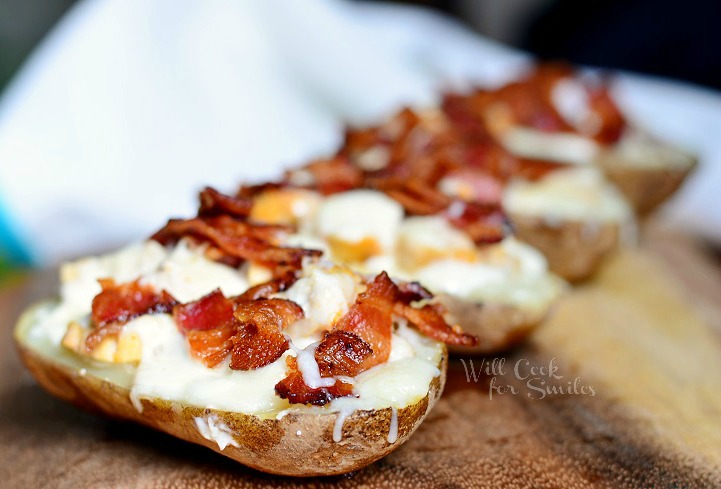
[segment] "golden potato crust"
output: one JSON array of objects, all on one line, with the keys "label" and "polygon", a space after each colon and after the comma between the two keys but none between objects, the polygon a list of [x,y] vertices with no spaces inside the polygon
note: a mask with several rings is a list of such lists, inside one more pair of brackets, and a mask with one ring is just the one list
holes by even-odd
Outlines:
[{"label": "golden potato crust", "polygon": [[535,216],[512,214],[509,217],[518,238],[534,247],[545,255],[551,271],[568,281],[575,282],[589,278],[597,269],[605,257],[620,246],[622,239],[622,230],[623,224],[610,222],[554,221]]},{"label": "golden potato crust", "polygon": [[475,347],[449,346],[450,352],[455,355],[470,354],[489,354],[507,350],[519,344],[538,327],[547,315],[552,306],[547,307],[540,311],[535,311],[517,306],[490,302],[474,302],[457,298],[448,294],[436,294],[435,299],[445,306],[448,312],[447,317],[450,323],[458,324],[467,332],[478,336],[479,342]]},{"label": "golden potato crust", "polygon": [[600,156],[596,161],[609,180],[614,183],[630,203],[637,215],[642,216],[649,214],[671,197],[697,165],[696,158],[689,165],[683,166],[661,167],[647,167],[630,164],[622,158],[618,157],[613,151]]},{"label": "golden potato crust", "polygon": [[[388,435],[391,429],[392,408],[369,411],[355,411],[344,421],[341,441],[333,442],[333,433],[338,413],[319,414],[288,414],[280,419],[265,419],[252,415],[201,408],[155,398],[142,400],[142,412],[138,412],[131,401],[128,389],[44,357],[22,341],[26,329],[21,318],[15,333],[15,342],[22,361],[43,388],[51,394],[84,409],[114,418],[134,421],[194,443],[200,444],[252,468],[273,474],[304,477],[310,476],[342,474],[360,469],[383,457],[401,446],[418,427],[440,396],[445,382],[447,363],[447,351],[445,347],[438,365],[442,375],[433,379],[427,395],[414,404],[397,410],[397,441],[388,443]],[[212,416],[215,421],[224,423],[237,446],[228,445],[222,451],[216,442],[203,437],[196,424],[195,417],[207,419]]]}]

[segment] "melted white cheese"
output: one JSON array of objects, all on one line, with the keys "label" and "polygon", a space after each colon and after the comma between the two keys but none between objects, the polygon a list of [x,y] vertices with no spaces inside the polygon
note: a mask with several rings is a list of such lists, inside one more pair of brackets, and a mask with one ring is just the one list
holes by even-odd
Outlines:
[{"label": "melted white cheese", "polygon": [[394,238],[398,227],[403,217],[403,209],[399,204],[382,193],[369,190],[354,190],[329,196],[320,206],[316,216],[315,227],[318,234],[323,237],[331,236],[350,243],[356,243],[368,238],[374,239],[384,250],[391,250],[395,243]]},{"label": "melted white cheese", "polygon": [[551,220],[608,221],[622,223],[631,219],[632,211],[628,204],[615,187],[606,181],[598,169],[591,167],[582,167],[556,171],[537,181],[526,181],[518,180],[509,184],[505,193],[503,203],[506,210],[511,214],[516,214],[540,217]]},{"label": "melted white cheese", "polygon": [[[348,311],[349,307],[355,300],[357,294],[358,282],[356,276],[348,269],[318,265],[309,265],[301,278],[286,291],[276,296],[296,302],[303,309],[307,325],[314,329],[332,324]],[[306,334],[313,332],[306,329]]]},{"label": "melted white cheese", "polygon": [[151,273],[143,275],[142,282],[152,285],[158,290],[166,290],[180,302],[187,302],[195,300],[209,293],[218,288],[227,296],[239,295],[249,288],[248,278],[241,271],[213,261],[207,258],[199,249],[190,247],[185,241],[181,241],[167,256],[161,263],[157,270]]},{"label": "melted white cheese", "polygon": [[101,290],[98,279],[109,278],[113,279],[118,283],[131,281],[139,276],[155,271],[168,256],[167,250],[157,242],[149,240],[144,242],[131,245],[118,251],[101,256],[94,256],[63,264],[60,269],[61,287],[60,293],[63,304],[79,311],[89,312],[92,300]]},{"label": "melted white cheese", "polygon": [[524,127],[518,127],[509,130],[503,134],[501,143],[511,152],[519,156],[530,158],[547,160],[578,165],[587,165],[593,162],[599,151],[599,146],[594,140],[574,133],[566,132],[546,132]]},{"label": "melted white cheese", "polygon": [[155,397],[173,401],[180,401],[196,406],[238,412],[261,414],[274,413],[285,404],[274,392],[274,385],[286,376],[285,357],[265,367],[249,371],[236,371],[223,364],[213,368],[208,368],[198,360],[191,357],[185,337],[181,334],[171,316],[163,314],[141,316],[125,325],[127,332],[135,332],[140,336],[142,344],[142,359],[137,368],[131,391],[135,397],[139,399]]},{"label": "melted white cheese", "polygon": [[[540,311],[548,306],[560,291],[560,282],[548,272],[544,256],[532,248],[512,238],[508,238],[497,244],[477,247],[466,234],[449,224],[445,218],[439,216],[408,217],[395,224],[382,228],[385,235],[376,237],[387,243],[395,243],[385,254],[372,256],[364,262],[350,264],[357,272],[372,275],[385,271],[394,278],[419,281],[435,293],[445,292],[468,300],[481,301],[492,300],[502,303],[536,308]],[[307,317],[312,317],[317,313],[302,299],[314,297],[306,288],[313,279],[300,281],[283,296],[296,301],[304,308]],[[363,200],[349,199],[343,202],[342,216],[368,220],[370,215],[363,206]],[[321,318],[328,319],[343,301],[339,298],[324,297],[318,300]],[[287,238],[294,245],[313,246],[321,237],[300,233]],[[363,195],[378,194],[373,198],[382,201],[388,198],[377,192],[363,191]],[[307,333],[312,332],[313,324],[298,324]],[[329,215],[333,212],[334,206],[321,205]],[[294,297],[296,287],[300,293]]]},{"label": "melted white cheese", "polygon": [[[325,385],[328,379],[313,380],[312,344],[320,339],[322,321],[344,314],[357,295],[360,282],[347,270],[326,264],[308,265],[304,270],[304,276],[284,295],[299,301],[313,327],[309,329],[289,327],[285,331],[295,346],[270,365],[251,371],[230,370],[227,360],[214,368],[209,368],[191,356],[186,340],[169,314],[156,314],[141,316],[127,323],[124,332],[137,335],[142,345],[142,355],[138,366],[99,362],[74,354],[59,345],[70,321],[78,321],[87,324],[92,294],[99,292],[95,279],[110,276],[119,281],[139,280],[167,288],[169,292],[182,300],[194,299],[220,286],[227,294],[241,292],[245,282],[241,271],[207,260],[201,248],[191,248],[181,244],[171,250],[150,242],[132,246],[108,256],[88,259],[66,266],[63,276],[63,296],[73,299],[33,310],[33,325],[27,337],[31,345],[56,359],[88,374],[109,380],[129,389],[131,399],[138,410],[142,410],[143,399],[158,398],[199,407],[252,414],[262,417],[275,417],[286,410],[333,412],[342,410],[377,409],[393,406],[401,408],[413,403],[426,395],[431,381],[439,372],[436,366],[443,352],[443,346],[402,325],[392,334],[390,360],[365,372],[354,379],[354,391],[359,397],[347,398],[340,403],[332,402],[324,407],[292,406],[275,394],[274,386],[287,375],[286,356],[298,354],[303,373],[311,384]],[[232,436],[217,419],[201,418],[195,421],[202,435],[217,442],[221,449],[232,443]],[[87,303],[78,304],[79,298],[87,298]]]},{"label": "melted white cheese", "polygon": [[449,224],[447,219],[441,216],[418,216],[404,219],[398,230],[398,241],[410,246],[435,250],[441,253],[456,251],[471,251],[475,249],[475,245],[468,235],[459,229],[455,228]]}]

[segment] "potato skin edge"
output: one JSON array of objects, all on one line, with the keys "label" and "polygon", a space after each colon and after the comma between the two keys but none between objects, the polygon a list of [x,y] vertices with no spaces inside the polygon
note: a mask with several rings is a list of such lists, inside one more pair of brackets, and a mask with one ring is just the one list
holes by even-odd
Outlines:
[{"label": "potato skin edge", "polygon": [[475,346],[469,347],[450,345],[449,350],[452,355],[485,355],[505,351],[514,347],[521,343],[539,326],[552,310],[555,300],[544,310],[540,312],[531,311],[518,306],[493,302],[477,302],[461,299],[445,293],[435,295],[434,300],[443,305],[447,311],[447,318],[451,324],[459,324],[464,331],[478,336],[480,342]]},{"label": "potato skin edge", "polygon": [[605,258],[621,245],[624,223],[618,222],[553,221],[540,217],[514,213],[509,216],[517,237],[538,250],[547,258],[550,271],[571,282],[578,282],[590,278],[597,270]]},{"label": "potato skin edge", "polygon": [[614,183],[631,205],[636,214],[643,217],[649,215],[673,195],[697,166],[698,160],[694,159],[689,165],[681,167],[661,168],[647,168],[634,166],[612,152],[602,155],[597,159],[597,163],[609,180]]},{"label": "potato skin edge", "polygon": [[[442,374],[432,380],[427,395],[414,404],[398,409],[398,439],[392,444],[387,441],[392,415],[391,408],[368,411],[356,411],[343,423],[343,436],[340,442],[333,442],[333,430],[338,414],[289,414],[280,419],[265,419],[252,415],[200,408],[162,399],[142,399],[143,413],[138,412],[130,400],[129,390],[91,375],[82,375],[72,368],[52,360],[48,360],[23,344],[16,329],[15,344],[21,360],[43,389],[51,394],[82,409],[116,419],[133,421],[190,442],[205,446],[248,467],[271,474],[301,477],[338,475],[358,470],[387,455],[401,446],[418,427],[440,397],[445,383],[448,355],[445,346],[438,366]],[[215,441],[205,439],[199,432],[194,420],[198,416],[206,418],[212,414],[229,427],[238,447],[229,445],[221,451]]]}]

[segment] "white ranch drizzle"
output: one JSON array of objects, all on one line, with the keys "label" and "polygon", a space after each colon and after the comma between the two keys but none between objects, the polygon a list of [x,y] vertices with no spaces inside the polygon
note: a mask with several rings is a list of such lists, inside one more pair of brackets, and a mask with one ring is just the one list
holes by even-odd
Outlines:
[{"label": "white ranch drizzle", "polygon": [[143,413],[143,406],[140,398],[135,391],[131,389],[129,396],[129,398],[131,402],[134,407],[139,413]]},{"label": "white ranch drizzle", "polygon": [[213,414],[206,418],[198,417],[193,417],[198,430],[203,437],[208,440],[217,443],[218,447],[222,452],[228,445],[239,447],[233,436],[233,432],[223,421]]},{"label": "white ranch drizzle", "polygon": [[338,412],[337,417],[335,421],[333,433],[333,441],[337,443],[341,441],[342,437],[342,432],[344,423],[347,418],[355,412],[355,409],[351,408],[347,406],[343,406]]},{"label": "white ranch drizzle", "polygon": [[332,377],[323,378],[320,374],[319,368],[314,356],[316,348],[321,342],[316,342],[309,345],[303,349],[298,348],[290,341],[291,348],[295,351],[296,355],[298,369],[302,374],[304,383],[311,388],[325,388],[333,386],[337,380]]},{"label": "white ranch drizzle", "polygon": [[387,438],[388,443],[392,444],[396,442],[398,438],[398,415],[397,408],[391,407],[392,412],[389,431]]}]

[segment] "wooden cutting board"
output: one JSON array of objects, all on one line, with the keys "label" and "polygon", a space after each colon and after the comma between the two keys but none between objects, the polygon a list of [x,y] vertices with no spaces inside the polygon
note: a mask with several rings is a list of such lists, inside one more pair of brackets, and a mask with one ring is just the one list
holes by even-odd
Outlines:
[{"label": "wooden cutting board", "polygon": [[613,257],[593,282],[576,288],[559,304],[552,318],[520,349],[503,356],[473,359],[473,377],[469,358],[452,361],[444,397],[409,442],[393,454],[362,471],[342,477],[300,480],[268,476],[249,470],[210,451],[137,426],[92,417],[45,394],[20,365],[11,345],[11,330],[19,311],[31,302],[52,295],[56,287],[54,274],[39,274],[0,292],[0,488],[49,488],[134,487],[138,488],[313,487],[645,487],[721,487],[721,267],[696,244],[656,225],[645,231],[642,248],[626,250]]}]

